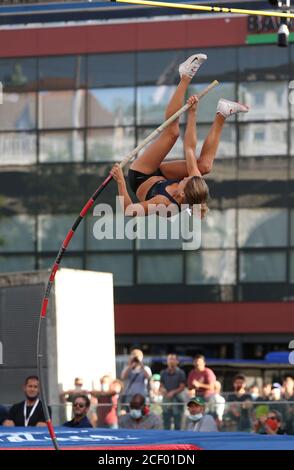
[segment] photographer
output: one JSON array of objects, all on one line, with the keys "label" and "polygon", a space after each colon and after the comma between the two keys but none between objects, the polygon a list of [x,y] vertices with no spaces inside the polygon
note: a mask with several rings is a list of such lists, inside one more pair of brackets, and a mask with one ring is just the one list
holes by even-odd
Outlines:
[{"label": "photographer", "polygon": [[121,400],[121,404],[128,404],[133,396],[137,394],[144,395],[142,396],[146,397],[148,393],[148,382],[152,375],[151,369],[143,364],[143,353],[140,349],[135,349],[131,352],[128,364],[122,371],[121,378],[124,382],[124,394]]}]

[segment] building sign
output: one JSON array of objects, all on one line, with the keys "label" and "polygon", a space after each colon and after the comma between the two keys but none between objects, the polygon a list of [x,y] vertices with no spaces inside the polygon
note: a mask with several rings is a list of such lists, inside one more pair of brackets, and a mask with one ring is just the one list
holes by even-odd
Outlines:
[{"label": "building sign", "polygon": [[[272,33],[277,31],[279,27],[280,23],[280,18],[276,17],[258,16],[253,15],[249,15],[247,19],[247,29],[248,33],[254,34],[259,33]],[[288,26],[290,31],[294,31],[294,20],[289,18],[289,24]]]}]

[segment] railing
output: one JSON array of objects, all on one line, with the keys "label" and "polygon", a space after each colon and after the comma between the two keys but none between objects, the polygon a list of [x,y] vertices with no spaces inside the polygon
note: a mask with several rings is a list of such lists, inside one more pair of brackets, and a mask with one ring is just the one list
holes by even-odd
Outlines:
[{"label": "railing", "polygon": [[[246,400],[242,402],[207,403],[205,407],[205,414],[212,416],[216,424],[217,430],[221,432],[254,432],[262,434],[294,434],[294,401],[256,401]],[[160,400],[156,402],[150,402],[148,406],[150,413],[153,413],[160,417],[163,429],[180,429],[182,430],[191,429],[191,421],[186,403],[172,402],[163,402]],[[92,404],[88,413],[88,418],[94,427],[106,427],[113,428],[118,427],[119,417],[129,411],[129,403],[119,403],[118,405],[104,404]],[[72,403],[57,405],[51,405],[53,421],[55,425],[62,425],[63,423],[72,419]],[[111,420],[112,425],[108,424]]]}]

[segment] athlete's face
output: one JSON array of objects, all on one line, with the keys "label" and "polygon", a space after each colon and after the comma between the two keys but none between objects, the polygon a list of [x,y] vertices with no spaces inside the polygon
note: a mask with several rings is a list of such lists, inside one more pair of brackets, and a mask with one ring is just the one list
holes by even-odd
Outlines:
[{"label": "athlete's face", "polygon": [[193,176],[189,176],[184,178],[178,183],[178,191],[180,192],[184,191],[185,187],[188,182],[192,177]]}]

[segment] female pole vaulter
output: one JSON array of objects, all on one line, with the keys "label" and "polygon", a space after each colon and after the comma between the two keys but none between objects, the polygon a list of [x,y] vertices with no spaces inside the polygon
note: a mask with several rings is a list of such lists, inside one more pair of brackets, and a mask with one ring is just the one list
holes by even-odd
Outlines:
[{"label": "female pole vaulter", "polygon": [[[140,215],[150,215],[158,212],[158,206],[163,205],[172,209],[173,214],[176,210],[181,211],[181,205],[185,204],[191,206],[200,205],[202,218],[206,215],[209,190],[203,176],[211,171],[220,140],[221,134],[227,117],[240,112],[248,112],[248,106],[223,99],[218,102],[215,119],[205,140],[198,160],[195,152],[197,140],[196,125],[196,114],[198,102],[197,94],[189,98],[188,102],[191,106],[188,111],[187,121],[184,139],[184,160],[170,161],[164,162],[165,158],[173,147],[179,135],[179,118],[165,128],[156,140],[149,145],[142,154],[130,166],[128,176],[130,186],[140,202],[134,203],[128,193],[124,176],[120,164],[115,164],[110,173],[117,182],[119,195],[122,196],[124,214],[129,216]],[[165,116],[166,120],[181,108],[189,85],[196,72],[207,58],[206,54],[197,54],[190,57],[179,66],[180,81],[166,108]]]}]

